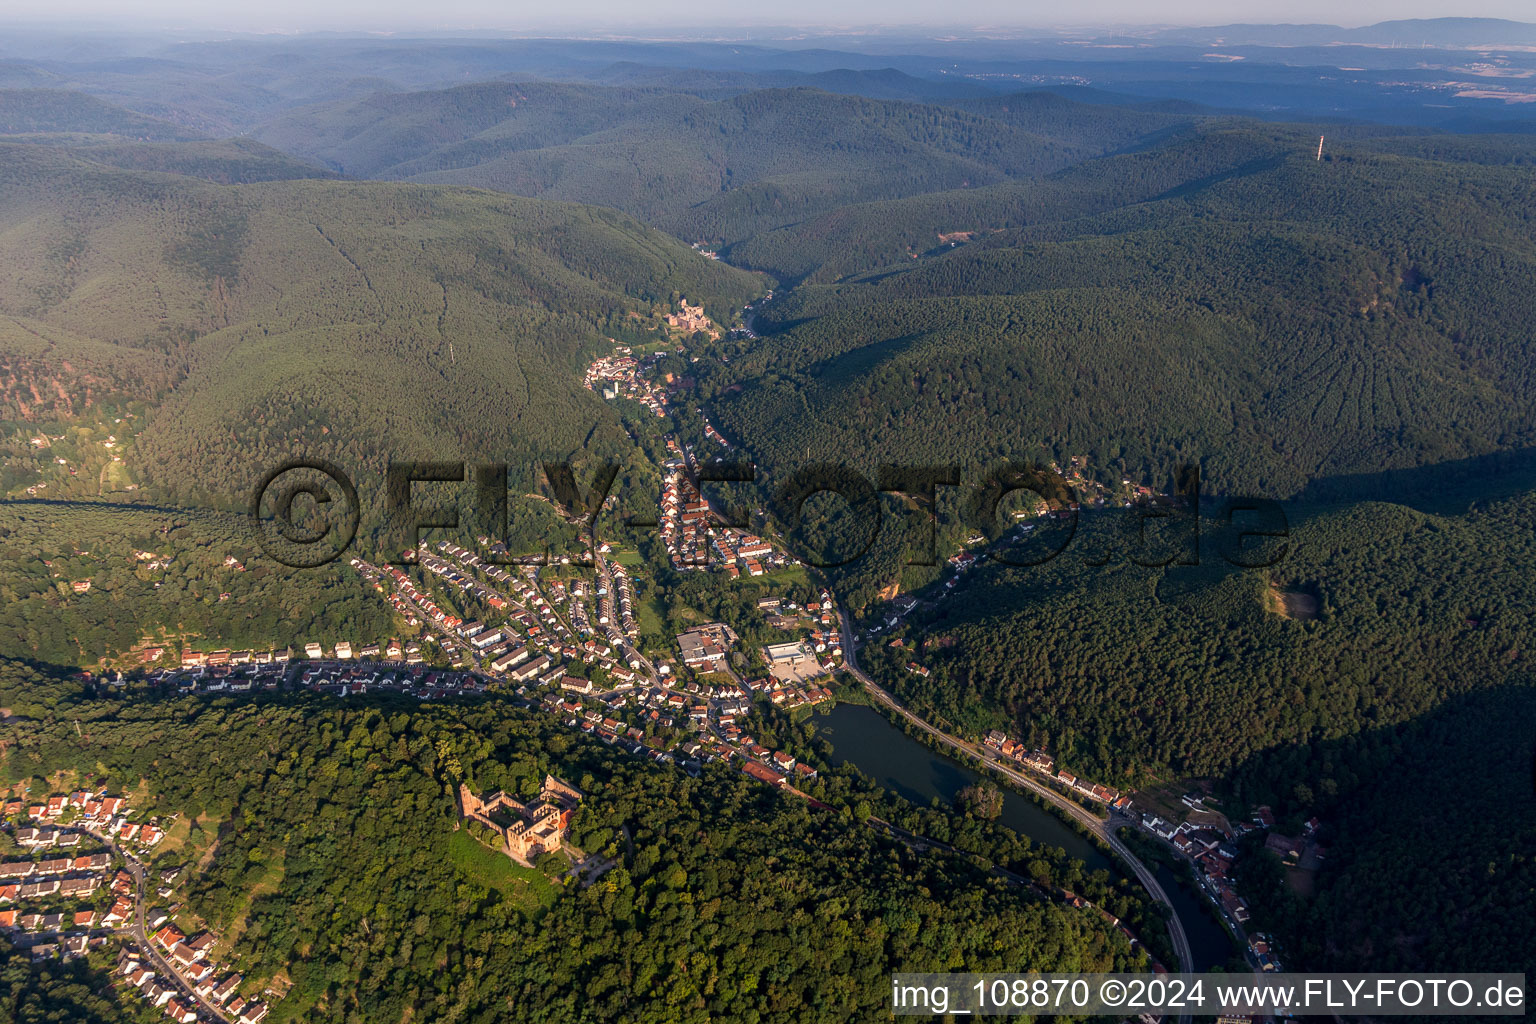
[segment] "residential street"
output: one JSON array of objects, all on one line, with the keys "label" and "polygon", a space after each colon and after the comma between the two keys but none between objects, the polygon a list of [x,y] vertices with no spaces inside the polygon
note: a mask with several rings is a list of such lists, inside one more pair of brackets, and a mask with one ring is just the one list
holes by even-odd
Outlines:
[{"label": "residential street", "polygon": [[201,1010],[222,1021],[229,1022],[233,1021],[220,1008],[201,997],[161,954],[146,930],[145,917],[145,870],[141,862],[134,856],[119,848],[109,836],[93,833],[97,838],[106,843],[115,855],[123,860],[128,870],[135,878],[135,913],[132,929],[133,936],[141,949],[154,965],[157,972],[174,980],[184,993],[198,1005]]}]

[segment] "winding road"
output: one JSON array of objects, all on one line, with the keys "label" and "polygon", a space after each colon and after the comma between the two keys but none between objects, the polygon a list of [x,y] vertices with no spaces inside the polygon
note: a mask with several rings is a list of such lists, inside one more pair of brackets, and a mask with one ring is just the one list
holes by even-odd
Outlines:
[{"label": "winding road", "polygon": [[[1153,899],[1169,909],[1168,927],[1179,970],[1192,971],[1194,962],[1186,933],[1171,900],[1154,875],[1114,833],[1120,822],[1113,816],[1106,820],[1048,787],[1005,764],[990,750],[944,732],[907,709],[859,668],[850,620],[845,608],[838,607],[842,635],[845,667],[878,702],[950,747],[982,761],[990,768],[1016,785],[1043,798],[1085,826],[1125,863]],[[1186,1023],[1189,1016],[1183,1015],[1179,1020]]]}]

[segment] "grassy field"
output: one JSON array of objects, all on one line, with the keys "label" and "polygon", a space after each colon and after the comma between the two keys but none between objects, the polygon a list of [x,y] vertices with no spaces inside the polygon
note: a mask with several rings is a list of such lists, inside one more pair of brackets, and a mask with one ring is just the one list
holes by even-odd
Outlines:
[{"label": "grassy field", "polygon": [[638,601],[636,605],[642,635],[658,634],[664,632],[665,616],[659,602],[653,596]]},{"label": "grassy field", "polygon": [[552,905],[560,890],[557,884],[539,870],[520,866],[504,855],[483,845],[465,830],[457,830],[450,835],[448,841],[449,859],[459,871],[472,881],[503,894],[527,916],[534,916],[542,909]]},{"label": "grassy field", "polygon": [[802,584],[810,585],[811,581],[805,566],[801,564],[774,570],[767,574],[763,578],[780,585]]}]

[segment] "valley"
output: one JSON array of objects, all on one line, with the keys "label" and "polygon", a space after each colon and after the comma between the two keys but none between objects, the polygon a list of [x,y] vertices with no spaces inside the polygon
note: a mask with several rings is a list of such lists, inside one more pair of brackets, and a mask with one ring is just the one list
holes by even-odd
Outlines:
[{"label": "valley", "polygon": [[[884,1017],[896,972],[1520,971],[1531,957],[1530,647],[1536,637],[1532,169],[1530,25],[1471,18],[1361,26],[1231,26],[1102,34],[629,39],[321,35],[80,40],[28,29],[0,62],[0,859],[21,878],[57,874],[26,836],[63,828],[123,870],[82,893],[0,888],[0,1017],[93,1021],[848,1021]],[[265,542],[274,528],[294,547],[341,534],[338,556],[315,566]],[[348,482],[260,490],[295,459]]]}]

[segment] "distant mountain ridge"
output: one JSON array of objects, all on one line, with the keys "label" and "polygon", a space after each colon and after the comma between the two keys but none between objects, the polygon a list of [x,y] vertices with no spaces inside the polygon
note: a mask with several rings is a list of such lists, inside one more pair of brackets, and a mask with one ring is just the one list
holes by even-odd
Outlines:
[{"label": "distant mountain ridge", "polygon": [[[1088,28],[1078,35],[973,33],[938,39],[893,33],[775,38],[770,34],[747,40],[536,39],[436,36],[358,37],[339,34],[174,41],[146,36],[128,40],[59,40],[36,32],[27,37],[26,59],[0,57],[0,87],[73,89],[210,137],[248,132],[302,107],[359,99],[380,92],[410,92],[507,79],[653,87],[715,99],[754,89],[809,86],[833,93],[929,103],[945,103],[1028,87],[1087,87],[1156,101],[1174,100],[1302,118],[1343,117],[1403,124],[1464,124],[1465,117],[1529,120],[1483,97],[1402,87],[1405,82],[1433,83],[1440,75],[1411,53],[1428,43],[1431,64],[1462,60],[1468,47],[1509,47],[1497,55],[1516,73],[1530,67],[1535,28],[1521,22],[1457,18],[1387,22],[1361,28],[1244,25],[1126,30]],[[1344,79],[1332,73],[1341,65],[1360,69]],[[1520,78],[1505,77],[1501,88],[1518,91]]]},{"label": "distant mountain ridge", "polygon": [[1325,24],[1231,24],[1188,29],[1160,30],[1151,36],[1158,42],[1209,41],[1260,46],[1313,46],[1341,43],[1418,46],[1424,44],[1440,47],[1446,46],[1521,45],[1536,43],[1536,24],[1505,19],[1468,17],[1445,17],[1441,18],[1391,20],[1354,28]]},{"label": "distant mountain ridge", "polygon": [[126,109],[82,92],[68,89],[27,88],[23,89],[0,89],[0,136],[45,133],[69,133],[118,136],[128,139],[159,142],[192,140],[203,136],[178,125]]},{"label": "distant mountain ridge", "polygon": [[545,82],[507,82],[407,94],[388,93],[295,111],[256,131],[256,139],[350,175],[480,186],[521,194],[615,206],[684,238],[727,244],[843,205],[1038,176],[1144,139],[1188,117],[1086,105],[1039,95],[1008,100],[958,99],[944,106],[834,94],[808,88],[755,90],[712,100],[686,92]]},{"label": "distant mountain ridge", "polygon": [[[683,294],[724,318],[762,289],[756,278],[712,260],[616,211],[440,186],[307,180],[219,186],[184,176],[123,170],[40,145],[0,145],[0,360],[14,372],[55,374],[155,406],[132,460],[160,494],[226,506],[242,501],[259,469],[300,450],[379,473],[389,458],[485,455],[527,461],[625,441],[610,410],[581,385],[582,354]],[[43,392],[23,385],[0,392],[0,420],[25,419]]]}]

